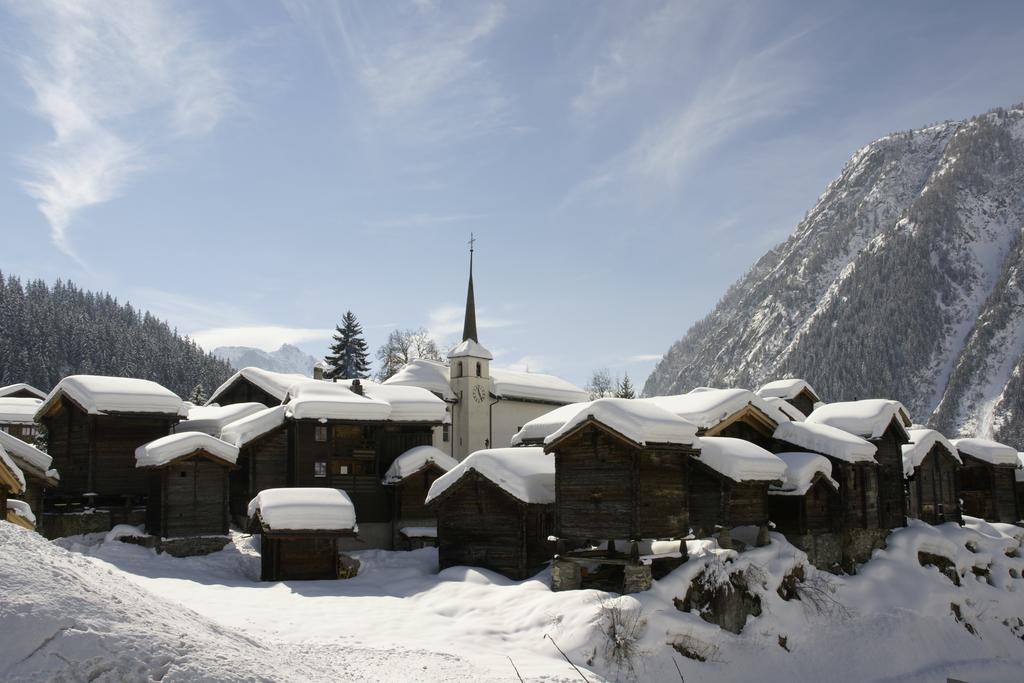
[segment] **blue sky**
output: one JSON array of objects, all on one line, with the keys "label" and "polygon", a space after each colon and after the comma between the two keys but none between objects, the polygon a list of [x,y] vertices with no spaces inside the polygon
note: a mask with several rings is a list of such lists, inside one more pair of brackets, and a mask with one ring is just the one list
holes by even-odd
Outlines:
[{"label": "blue sky", "polygon": [[643,382],[658,357],[765,251],[786,237],[854,150],[887,133],[967,116],[1024,100],[1024,3],[571,2],[362,2],[226,0],[218,3],[58,2],[0,2],[0,207],[0,270],[30,278],[64,278],[151,310],[207,345],[240,344],[272,348],[288,341],[320,356],[329,331],[347,308],[356,312],[374,349],[393,327],[428,327],[443,344],[458,341],[464,300],[469,232],[478,236],[476,285],[481,341],[495,352],[497,364],[555,372],[583,384],[593,368],[605,366]]}]

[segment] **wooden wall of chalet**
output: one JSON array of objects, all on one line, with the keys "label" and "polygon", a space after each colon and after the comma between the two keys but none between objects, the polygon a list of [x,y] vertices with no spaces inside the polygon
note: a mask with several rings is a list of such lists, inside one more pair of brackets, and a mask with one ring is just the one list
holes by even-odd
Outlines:
[{"label": "wooden wall of chalet", "polygon": [[33,444],[37,435],[37,428],[33,425],[18,423],[3,423],[3,427],[4,431],[26,443]]},{"label": "wooden wall of chalet", "polygon": [[842,511],[840,507],[840,494],[822,476],[817,475],[807,493],[803,496],[785,495],[768,495],[768,508],[770,519],[776,525],[776,530],[784,534],[800,534],[833,532],[839,529],[842,517]]},{"label": "wooden wall of chalet", "polygon": [[394,514],[396,520],[409,519],[427,519],[435,517],[433,513],[425,504],[425,499],[431,485],[436,479],[443,475],[444,471],[435,466],[431,465],[407,477],[394,486],[395,505]]},{"label": "wooden wall of chalet", "polygon": [[1024,481],[1016,481],[1015,484],[1017,504],[1017,510],[1024,519]]},{"label": "wooden wall of chalet", "polygon": [[990,521],[1012,523],[1021,520],[1021,513],[1017,505],[1014,472],[1013,466],[995,466],[972,457],[962,452],[963,466],[960,471],[961,495],[963,502],[963,514],[981,518]]},{"label": "wooden wall of chalet", "polygon": [[277,429],[251,442],[241,449],[237,463],[240,467],[230,472],[230,508],[232,517],[240,521],[246,520],[248,515],[248,503],[262,490],[288,486],[290,437],[288,424]]},{"label": "wooden wall of chalet", "polygon": [[698,459],[691,460],[689,479],[689,495],[690,523],[698,537],[707,537],[714,533],[716,526],[729,527],[744,525],[760,525],[768,522],[767,495],[769,483],[760,481],[736,482],[712,469]]},{"label": "wooden wall of chalet", "polygon": [[907,482],[908,494],[908,516],[916,518],[931,524],[939,524],[950,521],[962,522],[959,506],[958,470],[961,464],[940,444],[935,444]]},{"label": "wooden wall of chalet", "polygon": [[0,520],[5,520],[7,512],[7,501],[9,496],[9,492],[6,488],[3,482],[0,482],[0,514]]},{"label": "wooden wall of chalet", "polygon": [[164,467],[147,469],[150,486],[150,495],[147,503],[146,524],[147,532],[155,536],[170,538],[189,536],[226,534],[228,530],[228,465],[205,457],[196,456],[176,461]]},{"label": "wooden wall of chalet", "polygon": [[261,537],[261,580],[269,581],[338,579],[339,534],[332,532],[311,532],[263,533]]},{"label": "wooden wall of chalet", "polygon": [[553,533],[554,505],[529,505],[520,501],[474,471],[470,471],[431,505],[438,518],[438,551],[440,569],[461,565],[485,567],[517,580],[528,578],[541,570],[554,554],[554,544],[546,539]]},{"label": "wooden wall of chalet", "polygon": [[679,538],[686,535],[689,524],[688,461],[693,451],[683,447],[638,448],[590,424],[554,444],[556,475],[556,533],[560,538],[602,540],[612,539]]},{"label": "wooden wall of chalet", "polygon": [[96,493],[98,504],[119,502],[124,496],[141,497],[148,494],[149,486],[146,472],[135,467],[134,451],[137,447],[168,434],[176,419],[165,416],[127,415],[88,415],[64,399],[59,409],[44,418],[48,436],[48,452],[53,459],[53,467],[61,473],[60,487],[55,495],[60,498],[77,497],[89,492]]},{"label": "wooden wall of chalet", "polygon": [[805,392],[801,392],[795,397],[785,400],[790,404],[806,416],[812,414],[814,407],[815,400]]},{"label": "wooden wall of chalet", "polygon": [[[289,476],[290,486],[325,486],[345,490],[354,504],[357,518],[361,523],[388,522],[392,521],[392,492],[381,483],[383,475],[398,456],[413,447],[432,444],[432,425],[373,425],[339,422],[320,423],[314,420],[299,420],[292,423],[292,466]],[[317,441],[316,435],[318,426],[326,429],[325,440]],[[318,463],[323,463],[324,476],[317,476]]]},{"label": "wooden wall of chalet", "polygon": [[281,399],[275,397],[243,378],[239,378],[233,384],[218,395],[216,400],[221,406],[233,404],[251,402],[260,403],[268,407],[281,405]]},{"label": "wooden wall of chalet", "polygon": [[707,434],[715,436],[738,438],[753,443],[766,449],[770,449],[773,442],[772,436],[770,431],[766,432],[753,426],[747,422],[741,419],[733,422],[719,430],[708,430]]},{"label": "wooden wall of chalet", "polygon": [[878,504],[879,528],[887,529],[906,526],[905,512],[907,505],[905,494],[902,455],[902,445],[908,442],[900,429],[895,425],[896,417],[880,438],[870,440],[877,448],[875,458],[878,463]]}]

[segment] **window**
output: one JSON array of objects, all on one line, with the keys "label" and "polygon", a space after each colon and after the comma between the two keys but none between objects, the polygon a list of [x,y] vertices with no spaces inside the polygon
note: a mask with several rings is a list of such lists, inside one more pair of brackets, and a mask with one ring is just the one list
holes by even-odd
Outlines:
[{"label": "window", "polygon": [[450,424],[443,424],[442,429],[442,438],[443,442],[448,443],[450,440]]},{"label": "window", "polygon": [[460,377],[463,376],[463,363],[464,362],[460,361],[457,364],[457,370],[456,377]]},{"label": "window", "polygon": [[482,377],[482,366],[480,362],[476,362],[476,376],[478,377]]},{"label": "window", "polygon": [[327,426],[315,426],[315,442],[327,442]]},{"label": "window", "polygon": [[323,478],[327,476],[327,466],[326,462],[314,462],[314,477],[319,478]]}]

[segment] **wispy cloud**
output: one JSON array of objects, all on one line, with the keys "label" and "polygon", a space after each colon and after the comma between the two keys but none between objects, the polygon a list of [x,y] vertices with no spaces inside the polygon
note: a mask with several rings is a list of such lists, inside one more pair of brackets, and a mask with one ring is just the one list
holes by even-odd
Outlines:
[{"label": "wispy cloud", "polygon": [[[442,343],[461,333],[463,328],[465,307],[455,305],[445,305],[432,310],[429,315],[428,332],[435,341]],[[478,329],[492,329],[514,327],[520,323],[515,320],[491,317],[487,314],[485,309],[480,309],[477,319]]]},{"label": "wispy cloud", "polygon": [[662,354],[636,354],[638,355],[627,356],[624,360],[625,362],[630,364],[639,363],[646,363],[659,360],[662,358]]},{"label": "wispy cloud", "polygon": [[343,80],[351,73],[360,90],[368,95],[375,121],[394,124],[391,129],[415,134],[419,141],[434,142],[469,136],[502,124],[508,100],[488,67],[483,52],[487,39],[497,30],[505,16],[504,5],[495,1],[473,7],[472,11],[444,11],[433,2],[418,2],[412,5],[347,6],[303,0],[282,0],[293,20],[316,37],[317,43],[328,61]]},{"label": "wispy cloud", "polygon": [[39,203],[39,208],[49,222],[53,243],[64,253],[77,259],[68,231],[79,210],[117,198],[131,178],[153,165],[152,149],[185,137],[201,135],[215,127],[235,100],[221,50],[201,37],[197,19],[159,4],[117,0],[82,2],[39,0],[11,5],[14,12],[24,20],[32,37],[19,56],[21,71],[34,96],[34,111],[53,128],[53,139],[23,156],[29,175],[22,185]]},{"label": "wispy cloud", "polygon": [[[694,6],[671,2],[628,26],[614,41],[572,103],[574,112],[591,116],[616,105],[626,106],[636,96],[662,105],[654,108],[645,123],[622,150],[609,156],[569,190],[560,207],[599,196],[601,203],[625,197],[659,196],[666,190],[675,190],[683,177],[707,154],[757,125],[786,114],[798,107],[814,82],[812,67],[786,56],[794,41],[812,29],[798,29],[772,44],[761,45],[754,17],[723,12],[719,5]],[[720,32],[706,30],[711,23],[734,22],[724,41]],[[674,84],[669,97],[653,97],[651,88],[664,88],[665,82]]]},{"label": "wispy cloud", "polygon": [[296,328],[272,325],[223,327],[196,331],[190,335],[203,349],[212,350],[221,346],[249,346],[268,351],[276,350],[283,344],[299,344],[304,342],[329,339],[334,331],[330,329]]}]

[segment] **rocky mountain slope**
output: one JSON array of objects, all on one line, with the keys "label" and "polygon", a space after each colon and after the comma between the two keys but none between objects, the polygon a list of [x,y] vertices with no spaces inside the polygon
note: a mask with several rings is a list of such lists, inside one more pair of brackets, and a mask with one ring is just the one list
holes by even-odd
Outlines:
[{"label": "rocky mountain slope", "polygon": [[283,344],[277,351],[268,352],[257,348],[240,346],[231,346],[217,347],[212,351],[212,355],[225,360],[235,369],[239,369],[251,366],[277,372],[311,375],[313,367],[318,360],[314,357],[298,348],[288,344]]},{"label": "rocky mountain slope", "polygon": [[857,151],[787,241],[767,253],[728,291],[713,311],[671,347],[645,384],[645,395],[679,392],[700,385],[756,387],[766,380],[792,375],[808,378],[828,401],[881,396],[903,400],[917,419],[950,433],[980,433],[1024,445],[1024,245],[1021,240],[1024,219],[1024,105],[884,137]]}]

